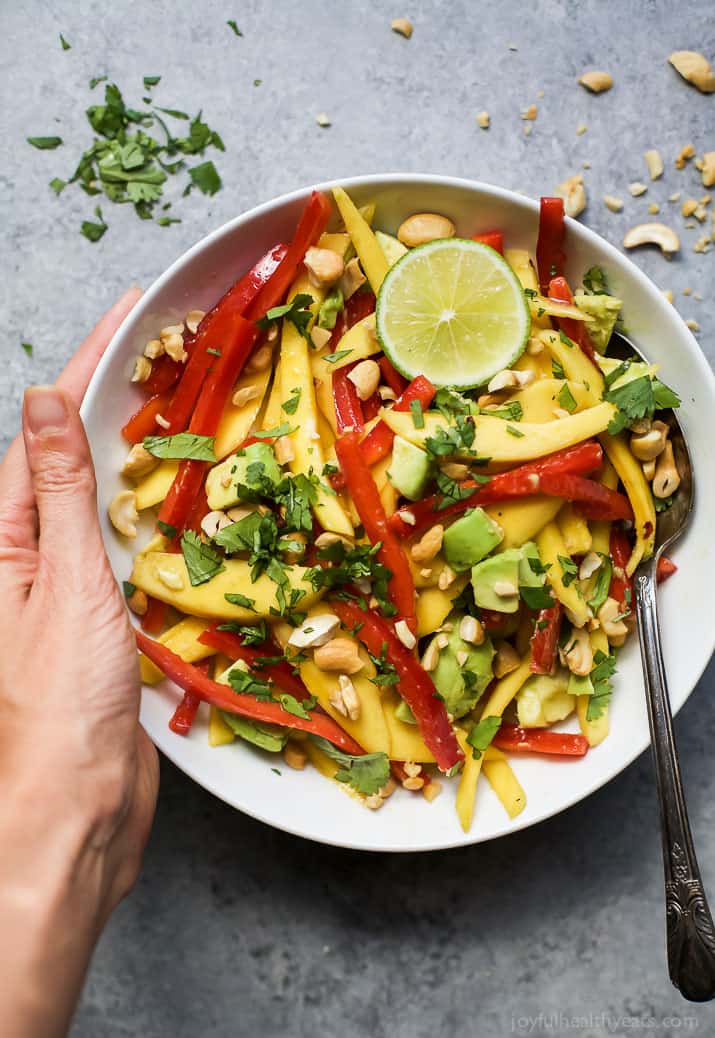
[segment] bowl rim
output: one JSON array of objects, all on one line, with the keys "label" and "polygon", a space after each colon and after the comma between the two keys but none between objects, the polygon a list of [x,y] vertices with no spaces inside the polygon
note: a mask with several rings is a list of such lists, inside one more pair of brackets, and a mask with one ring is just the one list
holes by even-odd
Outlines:
[{"label": "bowl rim", "polygon": [[[80,411],[83,418],[92,410],[104,373],[130,325],[139,320],[152,301],[182,268],[223,238],[229,237],[243,225],[257,218],[305,199],[313,191],[329,193],[334,186],[343,186],[348,192],[354,189],[404,184],[456,188],[497,198],[510,205],[538,214],[539,201],[517,192],[481,181],[441,174],[404,172],[365,174],[343,178],[336,177],[289,191],[242,212],[208,233],[182,253],[153,282],[114,334],[98,364],[85,395]],[[203,778],[173,750],[174,743],[166,736],[151,736],[158,749],[192,780],[230,806],[263,823],[295,836],[329,846],[374,853],[413,853],[454,849],[502,838],[550,819],[589,797],[628,768],[650,745],[650,732],[636,743],[619,762],[616,769],[608,768],[588,785],[554,807],[540,811],[536,817],[513,820],[509,828],[497,833],[468,833],[454,839],[438,839],[431,843],[415,843],[383,844],[373,847],[343,839],[335,839],[278,822],[252,807],[236,806],[218,784]],[[567,216],[566,228],[586,245],[595,245],[622,268],[664,316],[672,317],[672,306],[649,277],[625,254],[592,229]],[[683,321],[680,330],[684,341],[688,343],[688,354],[715,403],[715,375],[695,338]],[[708,656],[690,687],[673,711],[674,717],[689,698],[705,672],[715,650],[715,628],[713,626]]]}]

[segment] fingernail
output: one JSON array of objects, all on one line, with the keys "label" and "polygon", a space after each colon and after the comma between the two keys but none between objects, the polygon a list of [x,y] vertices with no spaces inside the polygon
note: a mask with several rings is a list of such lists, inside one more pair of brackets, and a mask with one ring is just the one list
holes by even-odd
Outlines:
[{"label": "fingernail", "polygon": [[55,386],[37,386],[26,389],[24,397],[24,411],[26,424],[31,433],[36,435],[53,431],[61,431],[66,426],[68,417],[66,403],[64,396]]}]

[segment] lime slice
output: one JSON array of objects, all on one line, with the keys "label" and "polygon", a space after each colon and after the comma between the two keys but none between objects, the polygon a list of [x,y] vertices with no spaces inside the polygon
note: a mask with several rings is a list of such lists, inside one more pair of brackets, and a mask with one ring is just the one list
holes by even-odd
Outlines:
[{"label": "lime slice", "polygon": [[530,315],[523,289],[516,275],[500,254],[488,246],[470,240],[454,238],[436,240],[411,250],[389,269],[379,292],[376,321],[377,334],[384,351],[394,366],[408,379],[423,374],[438,386],[454,386],[465,389],[483,385],[497,372],[512,365],[524,351],[530,331]]}]

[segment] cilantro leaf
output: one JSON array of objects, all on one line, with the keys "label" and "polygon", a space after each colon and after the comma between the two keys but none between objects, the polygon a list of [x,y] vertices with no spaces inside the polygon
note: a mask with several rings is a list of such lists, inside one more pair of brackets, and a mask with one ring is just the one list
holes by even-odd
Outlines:
[{"label": "cilantro leaf", "polygon": [[26,342],[22,342],[21,345],[22,348],[28,357],[33,357],[34,348],[32,344]]},{"label": "cilantro leaf", "polygon": [[[240,638],[243,645],[248,646],[254,646],[261,645],[269,638],[268,629],[265,620],[261,620],[257,625],[242,625],[232,621],[218,625],[217,629],[221,631],[227,631],[237,634]],[[252,609],[254,605],[254,600],[245,597],[236,595],[245,600],[242,602],[235,602],[232,604],[242,605],[246,608]]]},{"label": "cilantro leaf", "polygon": [[63,142],[62,138],[55,136],[38,136],[36,137],[28,137],[27,142],[39,150],[52,150],[60,146]]},{"label": "cilantro leaf", "polygon": [[421,402],[419,399],[414,399],[410,401],[409,406],[413,422],[415,429],[421,429],[425,427],[425,422],[423,410]]},{"label": "cilantro leaf", "polygon": [[608,389],[603,395],[603,399],[612,403],[617,409],[616,413],[608,426],[608,432],[612,435],[616,435],[637,420],[652,416],[655,407],[652,383],[649,375],[644,375],[614,389]]},{"label": "cilantro leaf", "polygon": [[595,617],[608,596],[612,576],[613,566],[610,556],[599,553],[601,560],[601,565],[596,574],[596,579],[593,588],[592,594],[587,603]]},{"label": "cilantro leaf", "polygon": [[518,438],[523,438],[526,434],[515,426],[508,424],[506,426],[506,431],[511,435]]},{"label": "cilantro leaf", "polygon": [[493,417],[497,417],[511,421],[520,421],[523,416],[523,407],[520,401],[515,400],[507,402],[502,407],[490,407],[484,411],[484,414]]},{"label": "cilantro leaf", "polygon": [[568,556],[556,555],[562,571],[562,580],[564,587],[569,587],[572,582],[578,577],[578,568],[572,559]]},{"label": "cilantro leaf", "polygon": [[208,461],[213,463],[217,461],[214,449],[215,438],[211,436],[206,436],[185,432],[167,436],[148,436],[144,438],[143,443],[144,448],[155,457],[163,459],[175,459],[184,460],[188,459]]},{"label": "cilantro leaf", "polygon": [[63,51],[67,51],[71,49],[71,45],[67,40],[61,32],[59,38]]},{"label": "cilantro leaf", "polygon": [[285,413],[291,415],[295,414],[301,398],[302,391],[301,387],[295,387],[291,390],[291,394],[288,400],[281,404],[281,408]]},{"label": "cilantro leaf", "polygon": [[314,742],[326,755],[341,765],[341,769],[335,775],[336,780],[348,784],[359,793],[368,796],[378,793],[387,783],[390,773],[389,759],[385,753],[373,753],[360,756],[351,756],[338,749],[322,737],[310,735]]},{"label": "cilantro leaf", "polygon": [[471,450],[476,434],[474,422],[468,417],[457,414],[455,418],[455,423],[446,427],[438,428],[434,436],[426,437],[425,446],[428,453],[437,458],[447,455],[458,454],[470,454],[475,453]]},{"label": "cilantro leaf", "polygon": [[176,526],[172,524],[169,524],[159,519],[157,522],[157,526],[161,533],[167,538],[172,539],[176,537],[178,531]]},{"label": "cilantro leaf", "polygon": [[448,420],[457,415],[466,415],[472,413],[473,402],[451,387],[441,387],[437,392],[431,405],[436,409]]},{"label": "cilantro leaf", "polygon": [[198,586],[209,581],[219,573],[225,570],[225,566],[219,553],[214,550],[210,545],[204,543],[193,530],[185,530],[181,538],[181,549],[192,586]]},{"label": "cilantro leaf", "polygon": [[565,381],[558,394],[559,405],[571,414],[577,409],[577,403],[571,391],[567,382]]},{"label": "cilantro leaf", "polygon": [[161,216],[157,221],[158,226],[163,227],[169,226],[173,224],[177,224],[182,222],[182,220],[178,218],[166,216]]},{"label": "cilantro leaf", "polygon": [[585,292],[588,294],[598,295],[609,294],[608,284],[606,275],[602,268],[598,266],[592,266],[583,276],[582,282]]},{"label": "cilantro leaf", "polygon": [[67,182],[55,176],[49,183],[49,185],[58,197],[67,185]]},{"label": "cilantro leaf", "polygon": [[554,378],[559,379],[565,379],[565,372],[560,362],[554,358],[552,358],[552,373]]},{"label": "cilantro leaf", "polygon": [[148,75],[143,77],[143,81],[145,89],[149,89],[159,84],[161,80],[161,75]]},{"label": "cilantro leaf", "polygon": [[232,689],[239,694],[246,694],[254,696],[259,700],[263,701],[272,699],[271,691],[267,680],[258,678],[246,670],[236,666],[227,675],[228,681]]},{"label": "cilantro leaf", "polygon": [[328,293],[319,309],[317,320],[318,327],[332,331],[334,329],[338,315],[344,309],[344,299],[342,291],[336,286]]},{"label": "cilantro leaf", "polygon": [[313,316],[310,307],[314,302],[314,298],[309,293],[297,293],[289,303],[271,308],[267,312],[265,316],[256,321],[257,326],[265,331],[275,322],[284,318],[291,321],[303,337],[308,338],[307,328]]},{"label": "cilantro leaf", "polygon": [[615,672],[616,663],[615,656],[611,654],[607,655],[599,649],[594,656],[595,665],[589,675],[593,685],[594,691],[589,698],[586,717],[590,721],[600,718],[609,704],[612,694],[612,685],[610,680]]},{"label": "cilantro leaf", "polygon": [[276,439],[289,434],[295,431],[295,428],[291,426],[289,422],[282,422],[279,426],[266,430],[258,431],[251,434],[256,439]]},{"label": "cilantro leaf", "polygon": [[[453,504],[471,497],[478,490],[478,486],[462,486],[459,482],[440,470],[435,476],[435,480],[440,496],[435,510],[439,511]],[[489,481],[489,477],[480,476],[474,482],[485,483]]]},{"label": "cilantro leaf", "polygon": [[104,220],[101,209],[98,205],[95,209],[95,214],[98,218],[99,222],[83,221],[80,229],[82,234],[92,243],[99,241],[107,230],[108,226]]},{"label": "cilantro leaf", "polygon": [[212,161],[209,160],[205,162],[189,169],[189,175],[193,184],[199,188],[204,194],[213,195],[219,191],[222,186],[222,181]]},{"label": "cilantro leaf", "polygon": [[[254,612],[255,600],[239,593],[227,593],[223,596],[227,602],[236,606],[248,609]],[[266,640],[263,637],[261,641]]]},{"label": "cilantro leaf", "polygon": [[105,74],[101,76],[90,78],[89,85],[89,89],[92,90],[98,85],[103,82],[106,82],[108,78]]},{"label": "cilantro leaf", "polygon": [[354,350],[350,349],[344,349],[324,356],[322,359],[328,363],[333,364],[345,357],[349,355]]},{"label": "cilantro leaf", "polygon": [[681,403],[681,399],[674,391],[657,379],[653,379],[652,383],[654,402],[654,406],[656,410],[663,409],[674,409],[679,407]]},{"label": "cilantro leaf", "polygon": [[519,589],[522,598],[528,608],[536,610],[548,609],[554,606],[555,602],[550,590],[547,586],[537,587],[522,585]]},{"label": "cilantro leaf", "polygon": [[502,720],[501,716],[492,715],[482,719],[474,725],[467,736],[467,743],[471,746],[474,759],[478,760],[491,743],[501,726]]},{"label": "cilantro leaf", "polygon": [[135,592],[137,590],[136,585],[129,581],[122,581],[122,588],[125,598],[130,598]]},{"label": "cilantro leaf", "polygon": [[243,35],[242,31],[239,28],[236,21],[233,19],[229,19],[226,24],[229,26],[237,37],[242,37]]},{"label": "cilantro leaf", "polygon": [[279,703],[286,712],[302,719],[310,720],[311,714],[308,712],[315,707],[317,700],[314,696],[307,697],[304,701],[300,701],[290,694],[284,693],[279,693],[277,697]]}]

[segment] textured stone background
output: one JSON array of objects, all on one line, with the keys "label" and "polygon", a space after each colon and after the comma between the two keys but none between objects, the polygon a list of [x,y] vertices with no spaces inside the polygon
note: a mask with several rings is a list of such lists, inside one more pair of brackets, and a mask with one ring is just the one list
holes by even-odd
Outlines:
[{"label": "textured stone background", "polygon": [[[715,96],[704,97],[683,83],[665,62],[672,49],[698,48],[715,57],[715,20],[708,0],[673,3],[559,0],[385,3],[381,0],[213,3],[57,0],[51,5],[30,0],[0,10],[4,155],[0,191],[5,247],[0,302],[6,338],[0,388],[3,442],[14,434],[24,385],[52,379],[96,316],[132,281],[147,285],[192,242],[236,213],[266,198],[315,180],[361,172],[418,170],[470,176],[540,195],[587,163],[588,223],[615,243],[655,199],[676,227],[683,223],[669,193],[701,194],[695,170],[675,171],[672,158],[690,140],[699,151],[715,148]],[[566,1018],[592,1015],[577,1028],[582,1035],[715,1033],[715,1008],[688,1006],[669,985],[664,970],[662,883],[650,761],[643,757],[605,789],[558,818],[492,845],[419,857],[370,856],[313,846],[270,830],[219,803],[164,763],[159,808],[142,879],[101,940],[75,1027],[74,1038],[234,1038],[338,1034],[398,1038],[455,1034],[498,1038],[511,1033],[569,1033],[577,1027]],[[89,102],[88,78],[107,73],[137,103],[143,74],[162,74],[157,103],[203,112],[225,138],[227,153],[216,157],[225,189],[210,200],[196,193],[175,208],[183,223],[166,229],[138,221],[128,209],[103,207],[111,229],[97,246],[78,235],[79,223],[91,216],[92,200],[70,188],[59,200],[46,187],[52,176],[68,174],[89,133],[82,111]],[[676,722],[690,804],[704,875],[715,897],[715,830],[713,666]],[[669,264],[659,254],[641,251],[636,259],[662,288],[673,288],[680,311],[701,324],[700,342],[713,360],[713,256],[691,252],[699,230],[684,230],[682,255]],[[628,182],[647,178],[641,153],[650,146],[662,149],[667,173],[638,201],[627,194]],[[574,83],[586,67],[607,67],[617,82],[611,93],[593,98]],[[63,135],[67,146],[52,153],[30,150],[26,135]],[[390,33],[389,20],[407,13],[416,27],[410,42]],[[624,214],[611,215],[599,200],[605,191],[627,198]],[[540,108],[531,136],[525,138],[519,112],[532,102]],[[474,116],[484,107],[493,115],[490,132],[477,130]],[[224,22],[235,17],[245,35],[238,40]],[[332,116],[330,130],[315,125],[321,110]],[[35,359],[25,358],[20,341],[34,343]],[[59,31],[73,47],[60,50]],[[688,286],[705,298],[682,296]]]}]

